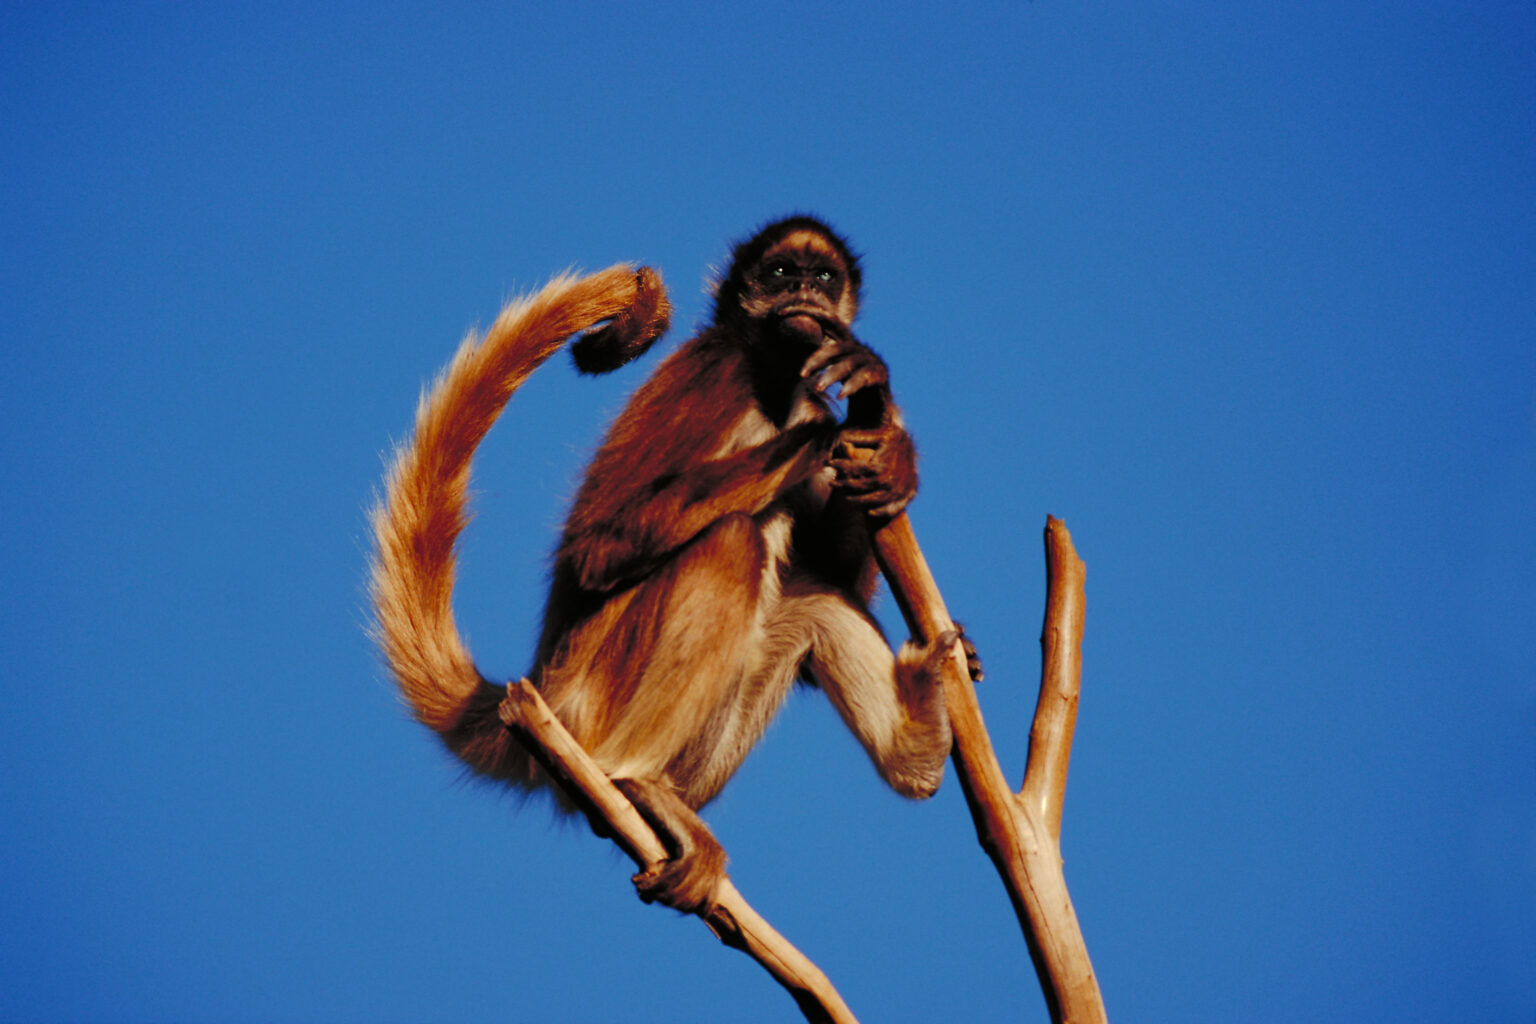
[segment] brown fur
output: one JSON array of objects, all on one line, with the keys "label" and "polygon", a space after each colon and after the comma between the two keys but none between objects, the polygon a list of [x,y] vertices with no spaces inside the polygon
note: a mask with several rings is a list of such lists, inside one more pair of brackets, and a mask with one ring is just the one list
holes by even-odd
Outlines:
[{"label": "brown fur", "polygon": [[[821,685],[889,783],[907,796],[927,796],[938,786],[951,740],[933,658],[953,637],[894,656],[866,608],[875,580],[867,520],[895,513],[917,489],[912,447],[888,393],[884,364],[847,331],[857,309],[858,264],[844,242],[819,222],[800,217],[771,226],[742,246],[718,292],[715,323],[664,361],[616,419],[588,469],[557,549],[543,629],[530,676],[566,727],[670,839],[675,863],[636,876],[643,896],[691,910],[706,904],[725,857],[693,811],[717,794],[764,730],[798,676]],[[664,329],[667,311],[658,280],[620,266],[579,281],[559,279],[533,298],[510,305],[483,341],[470,337],[421,405],[415,438],[399,454],[374,522],[379,540],[373,581],[380,643],[418,717],[479,773],[523,784],[539,781],[527,755],[512,742],[495,713],[504,691],[481,678],[455,632],[450,605],[454,544],[462,527],[469,457],[513,390],[569,335],[604,319],[611,324],[578,344],[586,370],[626,358]],[[849,423],[840,424],[823,390],[835,384],[849,397]]]}]

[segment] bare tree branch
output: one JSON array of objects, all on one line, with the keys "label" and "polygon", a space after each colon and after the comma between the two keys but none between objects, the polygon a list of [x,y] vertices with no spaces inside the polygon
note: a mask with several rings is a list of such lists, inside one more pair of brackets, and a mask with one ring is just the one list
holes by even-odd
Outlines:
[{"label": "bare tree branch", "polygon": [[1025,776],[1019,794],[1033,813],[1040,815],[1049,825],[1052,838],[1059,841],[1068,765],[1076,722],[1082,665],[1081,647],[1085,617],[1085,565],[1077,555],[1064,524],[1049,516],[1045,534],[1047,569],[1047,607],[1040,641],[1042,649],[1042,673],[1040,694],[1032,727]]},{"label": "bare tree branch", "polygon": [[[1007,785],[985,728],[962,648],[957,643],[943,666],[942,685],[955,742],[954,761],[982,845],[994,863],[1014,904],[1052,1019],[1060,1024],[1101,1024],[1108,1019],[1064,879],[1059,841],[1063,797],[1080,685],[1085,570],[1061,521],[1049,517],[1046,530],[1048,599],[1042,639],[1044,664],[1023,789],[1016,795]],[[876,554],[913,636],[926,642],[954,626],[904,512],[875,533]]]},{"label": "bare tree branch", "polygon": [[[504,724],[517,734],[570,799],[587,814],[594,831],[617,842],[642,870],[667,859],[667,852],[648,823],[556,718],[535,688],[527,679],[511,684],[499,711]],[[855,1017],[822,971],[766,922],[726,877],[716,892],[716,907],[702,919],[724,944],[742,951],[760,963],[794,998],[807,1020],[819,1024],[857,1024]]]}]

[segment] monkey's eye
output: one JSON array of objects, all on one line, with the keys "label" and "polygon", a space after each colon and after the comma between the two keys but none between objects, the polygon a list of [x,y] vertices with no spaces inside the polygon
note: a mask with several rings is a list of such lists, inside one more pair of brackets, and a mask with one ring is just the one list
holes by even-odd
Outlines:
[{"label": "monkey's eye", "polygon": [[791,271],[789,264],[782,262],[777,262],[770,265],[769,272],[773,277],[780,278],[787,276]]},{"label": "monkey's eye", "polygon": [[834,272],[828,269],[822,269],[816,275],[818,280],[824,282],[831,282],[835,277]]}]

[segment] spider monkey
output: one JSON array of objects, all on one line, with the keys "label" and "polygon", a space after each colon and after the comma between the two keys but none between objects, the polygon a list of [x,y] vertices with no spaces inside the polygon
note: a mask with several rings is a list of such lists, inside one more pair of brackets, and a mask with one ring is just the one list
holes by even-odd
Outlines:
[{"label": "spider monkey", "polygon": [[[585,473],[556,550],[542,631],[529,677],[562,722],[658,831],[671,857],[634,876],[641,898],[706,913],[725,864],[724,851],[695,812],[718,793],[762,734],[797,678],[821,688],[895,791],[919,799],[937,790],[952,742],[937,667],[958,638],[980,678],[974,647],[957,632],[892,652],[867,608],[878,576],[869,532],[909,503],[918,488],[914,450],[890,394],[886,364],[851,333],[861,287],[860,263],[845,240],[818,219],[796,216],[770,224],[734,249],[729,271],[716,285],[712,322],[661,364],[614,421]],[[415,437],[399,451],[374,521],[378,545],[372,584],[379,642],[416,715],[477,772],[526,787],[546,781],[497,716],[505,690],[480,676],[457,634],[450,607],[455,541],[465,522],[465,489],[473,451],[512,393],[567,337],[591,327],[572,347],[578,370],[603,373],[645,351],[668,327],[670,310],[658,275],[621,265],[584,279],[558,278],[533,298],[509,305],[483,340],[470,336],[419,408]],[[842,422],[828,392],[835,388],[848,407]]]}]

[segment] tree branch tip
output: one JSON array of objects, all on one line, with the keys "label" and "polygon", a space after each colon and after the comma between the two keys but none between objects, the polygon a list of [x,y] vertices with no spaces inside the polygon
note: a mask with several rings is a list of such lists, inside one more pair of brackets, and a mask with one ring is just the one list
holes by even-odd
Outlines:
[{"label": "tree branch tip", "polygon": [[539,702],[537,692],[527,678],[508,682],[505,696],[498,706],[498,716],[504,726],[513,727],[528,720],[529,711],[537,707]]}]

